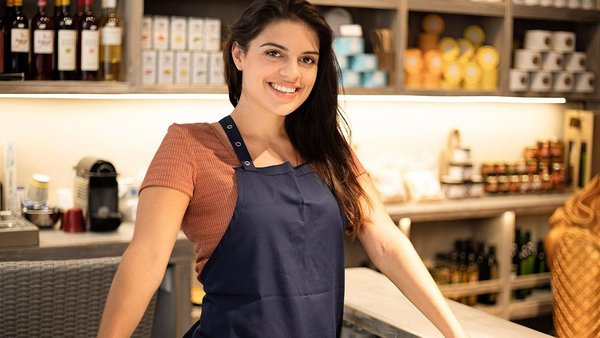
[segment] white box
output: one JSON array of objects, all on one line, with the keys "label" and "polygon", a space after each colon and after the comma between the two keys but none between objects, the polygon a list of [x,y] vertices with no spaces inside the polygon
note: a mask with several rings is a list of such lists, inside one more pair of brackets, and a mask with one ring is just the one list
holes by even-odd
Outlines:
[{"label": "white box", "polygon": [[143,84],[155,84],[157,80],[157,51],[152,51],[147,50],[142,53],[143,62],[142,66],[143,72],[142,80]]},{"label": "white box", "polygon": [[152,31],[153,22],[153,18],[149,16],[144,16],[142,22],[141,40],[141,45],[143,50],[148,50],[152,49],[153,38]]},{"label": "white box", "polygon": [[175,84],[189,84],[191,77],[191,53],[187,51],[177,51],[176,54],[176,62],[175,69],[176,67],[175,80]]},{"label": "white box", "polygon": [[161,51],[165,51],[169,49],[169,18],[165,16],[154,16],[153,21],[153,49]]},{"label": "white box", "polygon": [[221,47],[221,20],[212,18],[206,18],[205,21],[205,43],[204,50],[209,51],[220,51]]},{"label": "white box", "polygon": [[197,84],[208,84],[208,69],[209,53],[200,51],[201,52],[193,52],[192,59],[192,83]]},{"label": "white box", "polygon": [[188,35],[187,33],[188,41],[188,50],[193,51],[200,51],[204,50],[205,24],[205,20],[201,18],[190,17],[188,20]]},{"label": "white box", "polygon": [[177,51],[182,51],[186,50],[187,40],[187,19],[183,17],[172,16],[170,19],[170,50]]},{"label": "white box", "polygon": [[208,80],[208,84],[225,84],[224,77],[224,64],[223,60],[222,53],[218,52],[209,52],[209,67]]},{"label": "white box", "polygon": [[172,84],[174,81],[174,61],[175,56],[173,51],[158,51],[158,66],[157,83],[164,84]]}]

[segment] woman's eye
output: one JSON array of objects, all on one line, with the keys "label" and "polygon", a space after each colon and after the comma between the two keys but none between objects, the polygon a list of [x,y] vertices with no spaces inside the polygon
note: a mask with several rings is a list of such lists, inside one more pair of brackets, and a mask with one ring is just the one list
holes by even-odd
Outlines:
[{"label": "woman's eye", "polygon": [[280,57],[281,55],[282,54],[277,51],[271,50],[272,51],[267,51],[266,54],[267,56],[272,57]]},{"label": "woman's eye", "polygon": [[316,63],[316,60],[314,58],[308,57],[303,57],[302,59],[301,57],[301,62],[308,65],[311,65]]}]

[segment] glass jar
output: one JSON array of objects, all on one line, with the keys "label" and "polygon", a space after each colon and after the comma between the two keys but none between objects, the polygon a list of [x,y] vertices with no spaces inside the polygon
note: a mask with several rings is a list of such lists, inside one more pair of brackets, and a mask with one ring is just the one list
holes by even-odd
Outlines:
[{"label": "glass jar", "polygon": [[544,173],[546,174],[542,174],[541,178],[542,184],[542,190],[547,192],[552,190],[554,186],[553,182],[551,178],[550,174]]},{"label": "glass jar", "polygon": [[534,192],[538,192],[542,190],[542,181],[540,175],[535,174],[530,176],[530,190]]},{"label": "glass jar", "polygon": [[503,162],[497,162],[495,163],[494,164],[494,173],[497,175],[506,175],[506,164]]},{"label": "glass jar", "polygon": [[550,142],[547,140],[540,140],[542,141],[537,141],[537,147],[538,149],[537,154],[537,158],[548,158],[550,155]]},{"label": "glass jar", "polygon": [[562,158],[564,153],[564,143],[559,139],[554,139],[550,141],[550,146],[549,144],[550,150],[550,155],[555,158]]},{"label": "glass jar", "polygon": [[509,191],[509,186],[510,182],[509,181],[508,176],[504,175],[499,175],[498,178],[498,192],[500,193],[504,193]]},{"label": "glass jar", "polygon": [[514,174],[516,175],[510,175],[509,180],[509,189],[508,187],[509,192],[514,192],[512,193],[520,192],[521,187],[521,183],[518,175]]},{"label": "glass jar", "polygon": [[523,156],[525,160],[532,160],[537,158],[538,150],[539,149],[535,146],[528,146],[530,147],[526,147],[524,150]]},{"label": "glass jar", "polygon": [[520,175],[520,192],[525,193],[529,192],[531,189],[530,176],[525,174],[524,175]]},{"label": "glass jar", "polygon": [[485,179],[484,191],[487,193],[497,193],[498,191],[498,181],[496,176],[487,176]]},{"label": "glass jar", "polygon": [[494,169],[494,164],[487,162],[485,162],[481,164],[481,175],[484,176],[493,175],[495,174]]}]

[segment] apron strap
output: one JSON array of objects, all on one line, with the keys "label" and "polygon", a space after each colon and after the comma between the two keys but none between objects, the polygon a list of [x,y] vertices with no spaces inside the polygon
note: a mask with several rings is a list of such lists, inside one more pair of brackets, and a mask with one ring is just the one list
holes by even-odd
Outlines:
[{"label": "apron strap", "polygon": [[230,115],[226,115],[228,116],[223,117],[219,122],[226,134],[237,156],[241,163],[242,167],[246,170],[255,170],[255,168],[252,159],[239,131],[233,119]]}]

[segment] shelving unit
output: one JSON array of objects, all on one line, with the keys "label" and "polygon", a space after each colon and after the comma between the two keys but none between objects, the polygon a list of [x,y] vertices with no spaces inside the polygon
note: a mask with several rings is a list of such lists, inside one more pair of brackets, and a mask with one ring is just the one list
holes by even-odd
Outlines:
[{"label": "shelving unit", "polygon": [[[455,239],[471,238],[488,243],[494,243],[497,249],[497,258],[499,266],[499,279],[468,283],[441,285],[440,289],[446,297],[457,297],[477,294],[498,293],[496,305],[476,305],[479,309],[506,319],[519,319],[547,314],[552,311],[552,297],[549,290],[534,290],[533,295],[521,300],[511,298],[513,291],[518,289],[544,287],[550,284],[550,273],[521,276],[514,277],[510,272],[512,246],[515,228],[525,225],[534,225],[533,238],[543,237],[548,230],[547,220],[557,207],[562,206],[569,195],[569,192],[548,194],[492,196],[472,199],[452,200],[424,203],[390,203],[385,206],[394,221],[401,222],[416,250],[425,262],[430,262],[438,251],[449,250]],[[446,236],[431,236],[442,233]]]},{"label": "shelving unit", "polygon": [[[583,35],[588,60],[600,59],[600,10],[591,10],[515,5],[509,0],[495,3],[459,0],[313,0],[311,1],[325,11],[333,7],[344,7],[350,11],[357,23],[362,25],[366,37],[373,28],[389,27],[394,33],[395,56],[396,66],[395,81],[388,88],[374,89],[349,88],[344,91],[348,94],[389,95],[460,95],[471,96],[492,95],[534,97],[566,97],[571,102],[600,102],[600,87],[592,93],[514,93],[508,90],[508,75],[511,65],[513,40],[523,31],[523,27],[534,29],[537,21],[554,28],[559,21],[559,27],[573,28]],[[449,19],[453,27],[464,26],[469,23],[481,23],[488,31],[489,38],[488,44],[492,44],[499,50],[501,58],[499,69],[499,88],[493,91],[471,90],[432,90],[404,88],[402,64],[404,51],[408,48],[418,32],[418,19],[426,13],[437,13]],[[125,34],[124,77],[122,82],[103,84],[48,82],[36,83],[32,81],[20,82],[0,82],[0,93],[211,93],[226,93],[226,86],[192,85],[145,85],[141,83],[141,46],[137,42],[141,32],[141,24],[144,14],[179,15],[221,18],[224,28],[234,20],[251,1],[211,0],[200,2],[185,0],[166,6],[158,0],[128,0],[119,2],[119,10],[126,26]],[[590,69],[600,79],[600,64],[590,61]],[[26,11],[35,8],[35,0],[25,0]],[[100,13],[98,3],[96,13]],[[367,38],[367,51],[370,45]]]}]

